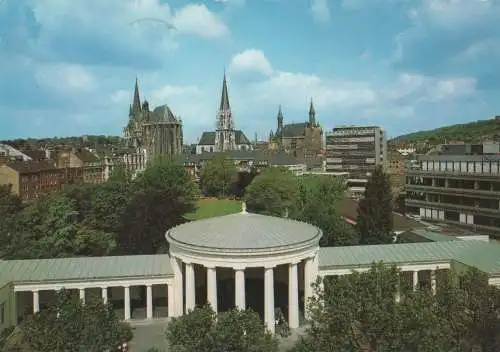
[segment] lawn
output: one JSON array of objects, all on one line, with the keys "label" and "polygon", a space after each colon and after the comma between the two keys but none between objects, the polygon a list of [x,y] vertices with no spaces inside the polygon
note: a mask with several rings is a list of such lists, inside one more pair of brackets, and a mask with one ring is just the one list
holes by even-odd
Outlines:
[{"label": "lawn", "polygon": [[186,219],[191,220],[197,220],[219,216],[231,214],[236,213],[241,211],[242,203],[243,202],[235,200],[227,199],[200,199],[197,204],[197,208],[195,212],[190,213],[186,214]]}]

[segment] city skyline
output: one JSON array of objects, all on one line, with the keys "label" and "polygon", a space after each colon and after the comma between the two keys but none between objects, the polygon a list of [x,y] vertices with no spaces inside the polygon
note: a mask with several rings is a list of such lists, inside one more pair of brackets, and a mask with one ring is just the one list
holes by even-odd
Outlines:
[{"label": "city skyline", "polygon": [[61,0],[0,2],[0,45],[3,54],[0,58],[0,139],[92,134],[122,135],[133,93],[134,80],[138,77],[142,95],[153,106],[167,104],[175,115],[183,118],[185,142],[196,142],[202,130],[214,130],[219,101],[221,79],[226,68],[235,125],[253,139],[256,132],[261,140],[267,138],[269,131],[276,128],[276,115],[281,104],[286,122],[306,122],[310,98],[314,99],[318,120],[326,131],[340,124],[380,124],[391,137],[408,132],[493,117],[500,109],[497,98],[499,70],[494,63],[500,55],[500,3],[490,0],[394,0],[388,1],[330,0],[300,1],[264,0],[257,2],[238,0],[196,2],[147,0],[123,1],[74,0],[71,7]]}]

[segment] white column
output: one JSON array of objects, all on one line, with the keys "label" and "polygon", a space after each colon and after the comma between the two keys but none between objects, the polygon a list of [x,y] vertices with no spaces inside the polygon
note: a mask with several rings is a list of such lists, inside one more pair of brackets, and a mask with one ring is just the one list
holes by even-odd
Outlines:
[{"label": "white column", "polygon": [[436,294],[436,270],[431,270],[431,292],[434,294]]},{"label": "white column", "polygon": [[414,272],[413,270],[413,289],[415,292],[418,288],[419,283],[419,279],[418,275],[419,271],[415,270]]},{"label": "white column", "polygon": [[33,313],[35,313],[39,312],[39,292],[38,290],[34,290],[32,291],[33,297]]},{"label": "white column", "polygon": [[193,264],[189,263],[185,263],[186,275],[185,283],[186,285],[186,313],[191,310],[195,309],[195,279],[194,268]]},{"label": "white column", "polygon": [[167,306],[168,312],[168,317],[172,317],[175,316],[175,309],[174,304],[175,306],[174,299],[174,289],[172,284],[168,284],[167,287],[167,300],[168,308]]},{"label": "white column", "polygon": [[293,328],[298,328],[299,324],[299,310],[298,287],[298,276],[297,263],[290,263],[289,266],[289,275],[288,290],[289,322],[289,327],[295,329]]},{"label": "white column", "polygon": [[131,319],[130,292],[130,287],[128,286],[124,286],[124,318],[125,320],[129,320]]},{"label": "white column", "polygon": [[85,288],[80,288],[79,291],[79,295],[80,301],[83,303],[81,304],[85,304]]},{"label": "white column", "polygon": [[108,296],[107,287],[103,287],[101,288],[102,292],[101,291],[102,295],[103,303],[106,304],[108,303]]},{"label": "white column", "polygon": [[312,277],[312,270],[313,258],[311,257],[306,259],[304,263],[304,307],[305,315],[306,319],[309,319],[309,313],[307,308],[309,301],[309,300],[312,296],[313,291],[312,284],[314,281]]},{"label": "white column", "polygon": [[274,306],[274,282],[273,267],[265,268],[264,277],[264,296],[265,302],[264,306],[265,324],[267,328],[271,333],[275,333]]},{"label": "white column", "polygon": [[207,267],[207,301],[210,305],[214,312],[217,313],[218,311],[218,304],[217,285],[216,268],[214,267]]},{"label": "white column", "polygon": [[243,268],[235,268],[235,305],[238,309],[243,310],[247,309],[246,308],[246,300],[245,277],[245,273]]},{"label": "white column", "polygon": [[148,285],[146,285],[147,303],[147,314],[146,318],[148,319],[152,319],[153,317],[153,309],[152,290],[152,285],[150,284]]},{"label": "white column", "polygon": [[178,316],[182,315],[184,311],[183,306],[183,278],[182,263],[179,259],[175,257],[171,257],[171,262],[174,274],[174,308],[174,312],[175,310],[174,316]]}]

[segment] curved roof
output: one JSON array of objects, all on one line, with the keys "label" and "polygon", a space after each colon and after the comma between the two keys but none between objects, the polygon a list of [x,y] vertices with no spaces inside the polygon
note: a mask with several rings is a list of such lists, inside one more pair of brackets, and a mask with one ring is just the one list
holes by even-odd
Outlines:
[{"label": "curved roof", "polygon": [[194,247],[205,248],[242,251],[247,250],[263,250],[268,249],[299,246],[315,239],[319,240],[322,233],[320,229],[310,224],[289,219],[249,213],[243,211],[239,213],[190,222],[175,227],[167,232],[167,240]]}]

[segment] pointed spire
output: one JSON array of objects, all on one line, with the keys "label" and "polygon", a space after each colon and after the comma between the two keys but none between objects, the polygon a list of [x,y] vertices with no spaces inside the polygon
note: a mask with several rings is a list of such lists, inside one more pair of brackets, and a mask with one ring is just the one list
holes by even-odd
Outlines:
[{"label": "pointed spire", "polygon": [[309,112],[310,116],[311,114],[315,114],[316,113],[315,110],[313,102],[313,101],[312,97],[310,101],[310,107]]},{"label": "pointed spire", "polygon": [[309,126],[311,127],[315,127],[316,125],[316,119],[315,115],[316,113],[313,102],[313,101],[312,97],[310,101],[309,116]]},{"label": "pointed spire", "polygon": [[227,84],[226,77],[226,71],[224,70],[223,84],[221,98],[220,107],[220,111],[228,111],[230,110],[230,106],[229,101]]},{"label": "pointed spire", "polygon": [[139,91],[138,82],[138,78],[136,77],[134,92],[133,102],[132,109],[134,112],[141,111],[141,107]]}]

